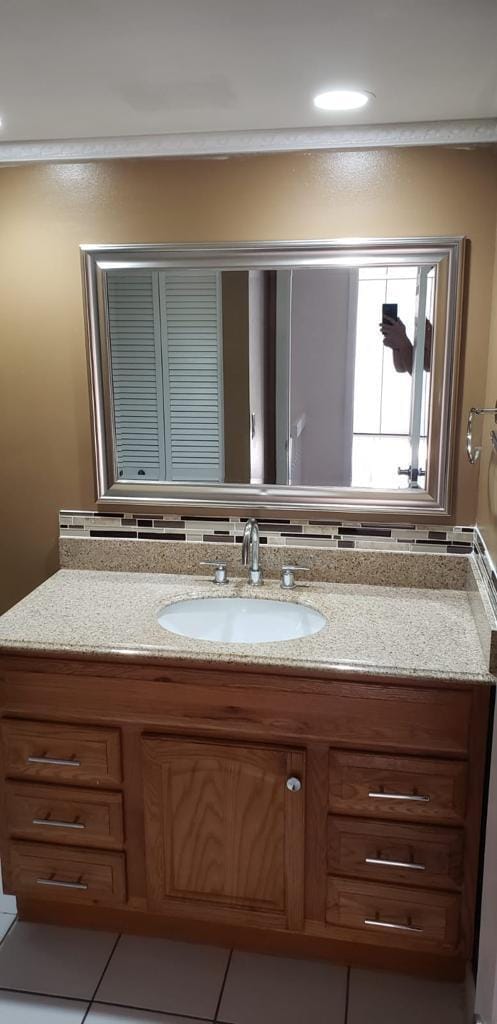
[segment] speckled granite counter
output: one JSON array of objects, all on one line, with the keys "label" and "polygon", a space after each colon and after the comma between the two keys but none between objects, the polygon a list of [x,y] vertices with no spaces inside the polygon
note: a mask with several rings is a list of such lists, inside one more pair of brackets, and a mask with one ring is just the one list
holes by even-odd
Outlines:
[{"label": "speckled granite counter", "polygon": [[[324,583],[302,584],[287,594],[272,580],[259,589],[250,588],[243,580],[235,580],[221,589],[204,578],[194,576],[75,570],[61,570],[0,619],[0,651],[29,653],[34,652],[126,656],[218,662],[310,669],[336,669],[397,676],[495,682],[487,667],[468,591],[440,590]],[[202,596],[245,596],[302,602],[320,610],[329,622],[318,634],[296,640],[250,645],[233,645],[188,639],[161,629],[155,617],[162,607],[173,601]]]}]

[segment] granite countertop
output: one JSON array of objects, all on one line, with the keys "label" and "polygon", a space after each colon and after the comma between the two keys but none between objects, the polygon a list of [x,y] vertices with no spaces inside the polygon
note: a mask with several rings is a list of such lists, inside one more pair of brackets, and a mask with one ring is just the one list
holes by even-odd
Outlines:
[{"label": "granite countertop", "polygon": [[[6,652],[34,652],[174,659],[289,668],[340,670],[364,674],[493,683],[497,680],[488,669],[467,591],[320,583],[299,584],[293,591],[283,592],[276,581],[267,581],[261,589],[250,588],[244,580],[236,579],[221,589],[202,576],[94,571],[60,570],[0,619],[0,649]],[[267,598],[305,603],[319,610],[329,621],[319,633],[295,640],[257,644],[230,644],[190,639],[165,631],[157,622],[157,613],[170,602],[202,596]]]}]

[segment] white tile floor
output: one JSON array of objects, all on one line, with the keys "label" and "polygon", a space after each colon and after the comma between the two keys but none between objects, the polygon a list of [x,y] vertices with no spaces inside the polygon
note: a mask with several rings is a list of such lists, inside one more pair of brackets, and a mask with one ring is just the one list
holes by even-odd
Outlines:
[{"label": "white tile floor", "polygon": [[324,962],[267,956],[161,939],[123,936],[14,921],[12,914],[0,912],[0,927],[6,918],[0,949],[0,1024],[194,1024],[217,1021],[226,1024],[400,1024],[465,1024],[463,986],[412,978],[392,974],[343,968]]}]

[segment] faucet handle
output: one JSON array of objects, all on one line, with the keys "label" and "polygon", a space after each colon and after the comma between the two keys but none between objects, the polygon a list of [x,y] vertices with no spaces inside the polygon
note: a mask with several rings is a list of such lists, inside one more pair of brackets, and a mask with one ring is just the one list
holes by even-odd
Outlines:
[{"label": "faucet handle", "polygon": [[220,561],[202,561],[198,563],[202,566],[210,566],[215,567],[215,570],[213,582],[217,584],[223,585],[229,582],[227,574],[227,563]]},{"label": "faucet handle", "polygon": [[290,565],[281,567],[281,589],[292,589],[296,586],[294,574],[298,571],[310,571],[309,567]]}]

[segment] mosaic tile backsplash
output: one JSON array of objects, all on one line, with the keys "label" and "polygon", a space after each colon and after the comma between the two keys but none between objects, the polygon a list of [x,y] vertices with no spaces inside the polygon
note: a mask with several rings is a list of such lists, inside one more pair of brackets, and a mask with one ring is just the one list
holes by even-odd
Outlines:
[{"label": "mosaic tile backsplash", "polygon": [[[445,529],[428,525],[398,524],[394,525],[363,523],[342,520],[263,518],[258,519],[261,543],[271,547],[306,547],[443,553],[448,554],[471,554],[474,549],[476,531],[471,527],[449,527]],[[241,544],[246,517],[202,517],[171,515],[139,515],[66,510],[60,512],[60,537],[135,539],[196,543]]]},{"label": "mosaic tile backsplash", "polygon": [[474,552],[476,564],[480,572],[485,589],[490,602],[493,613],[497,620],[497,576],[496,571],[480,533],[476,528],[474,538]]}]

